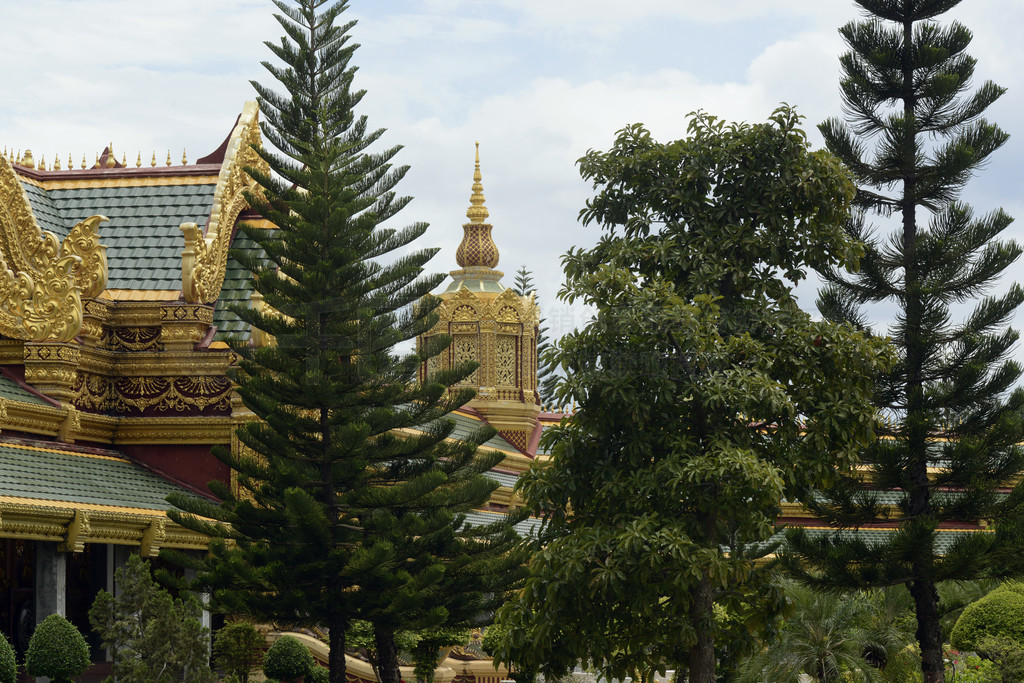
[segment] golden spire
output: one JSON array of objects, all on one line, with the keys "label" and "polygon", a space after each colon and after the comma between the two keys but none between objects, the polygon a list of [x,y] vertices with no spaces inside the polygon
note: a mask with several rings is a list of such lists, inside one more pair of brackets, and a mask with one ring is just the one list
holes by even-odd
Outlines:
[{"label": "golden spire", "polygon": [[157,166],[157,162],[155,150],[152,152],[151,167],[155,167]]},{"label": "golden spire", "polygon": [[24,157],[22,160],[21,165],[27,168],[34,168],[35,166],[31,151],[30,149],[26,149]]},{"label": "golden spire", "polygon": [[96,156],[96,160],[93,168],[100,168],[100,156],[98,152],[97,152]]},{"label": "golden spire", "polygon": [[87,165],[87,158],[85,153],[83,153],[83,157],[82,161],[81,166],[82,169],[86,169]]},{"label": "golden spire", "polygon": [[61,166],[60,155],[56,154],[54,157],[54,162],[51,170],[57,171],[61,171]]},{"label": "golden spire", "polygon": [[484,204],[485,198],[483,193],[482,178],[480,167],[479,147],[479,143],[477,140],[476,147],[475,167],[473,177],[472,194],[470,200],[471,205],[466,214],[472,224],[482,224],[489,217],[489,213]]},{"label": "golden spire", "polygon": [[187,159],[185,151],[185,149],[183,149],[182,164],[183,165],[187,165]]},{"label": "golden spire", "polygon": [[107,158],[105,164],[107,168],[112,168],[116,166],[117,162],[114,156],[112,141],[107,148]]},{"label": "golden spire", "polygon": [[126,154],[124,151],[122,154],[122,160],[121,165],[122,167],[126,167]]},{"label": "golden spire", "polygon": [[136,166],[138,168],[142,166],[141,157],[141,152],[140,150],[137,157]]},{"label": "golden spire", "polygon": [[[471,205],[466,214],[470,222],[463,225],[464,235],[456,253],[456,261],[461,268],[476,268],[493,269],[498,265],[499,252],[491,236],[492,226],[484,221],[490,216],[485,204],[479,158],[479,142],[477,142],[475,166],[473,178],[472,193],[470,200]],[[499,278],[502,274],[496,273]]]},{"label": "golden spire", "polygon": [[73,159],[71,153],[69,153],[68,162],[67,166],[69,171],[74,169]]},{"label": "golden spire", "polygon": [[171,166],[172,164],[170,152],[170,150],[168,149],[166,161],[166,166]]}]

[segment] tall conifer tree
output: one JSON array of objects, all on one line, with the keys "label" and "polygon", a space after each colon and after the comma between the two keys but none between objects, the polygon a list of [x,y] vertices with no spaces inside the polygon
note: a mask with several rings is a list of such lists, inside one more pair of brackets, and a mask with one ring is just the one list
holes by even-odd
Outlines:
[{"label": "tall conifer tree", "polygon": [[[557,377],[553,372],[553,366],[550,360],[551,343],[546,334],[547,330],[545,318],[540,318],[537,339],[537,388],[543,406],[548,407],[554,399],[555,386]],[[536,292],[531,271],[524,265],[517,270],[513,288],[519,296],[527,296],[532,292]]]},{"label": "tall conifer tree", "polygon": [[[355,22],[338,25],[346,0],[275,0],[286,36],[278,43],[266,43],[280,63],[263,63],[285,92],[256,83],[265,137],[278,151],[260,149],[272,173],[249,170],[261,189],[248,200],[277,230],[241,229],[262,248],[264,258],[247,260],[254,286],[270,309],[235,309],[242,320],[274,337],[276,344],[260,347],[234,343],[240,361],[233,375],[240,396],[255,418],[236,432],[242,448],[216,454],[237,473],[237,488],[213,482],[220,505],[175,497],[179,522],[212,535],[210,558],[194,565],[200,570],[197,585],[210,592],[215,609],[286,623],[327,625],[330,633],[330,681],[345,682],[345,631],[352,618],[373,623],[383,682],[399,683],[394,631],[468,620],[467,614],[449,614],[450,592],[458,591],[486,609],[481,593],[500,591],[491,578],[472,583],[487,559],[478,552],[489,540],[467,541],[460,514],[485,502],[497,484],[482,475],[502,458],[496,451],[482,456],[477,447],[494,432],[483,430],[468,442],[450,440],[455,424],[444,417],[473,394],[449,389],[474,369],[471,364],[413,383],[420,363],[442,350],[443,343],[428,344],[403,357],[394,348],[433,327],[438,300],[428,296],[443,276],[420,276],[436,249],[402,252],[426,230],[424,222],[397,229],[384,224],[410,201],[393,190],[407,169],[390,165],[399,147],[368,152],[384,131],[368,131],[366,118],[353,114],[364,92],[352,90],[354,45],[347,34]],[[508,537],[498,535],[494,547],[508,546]],[[230,527],[205,522],[194,515],[229,523]],[[472,543],[472,558],[458,553]]]},{"label": "tall conifer tree", "polygon": [[[859,184],[857,202],[862,210],[848,230],[868,245],[861,271],[853,276],[831,269],[818,305],[826,318],[868,325],[867,305],[895,307],[897,313],[888,333],[899,351],[900,363],[878,383],[877,404],[890,428],[866,453],[870,487],[850,478],[815,509],[833,526],[847,529],[878,522],[899,525],[883,542],[869,544],[850,534],[814,539],[797,530],[788,537],[796,556],[804,561],[804,579],[831,589],[906,584],[914,600],[925,682],[944,680],[936,583],[1021,572],[1019,539],[1005,521],[1018,498],[997,493],[1024,469],[1024,457],[1018,444],[1024,439],[1024,392],[1013,389],[1022,368],[1007,356],[1018,337],[1006,324],[1024,298],[1024,291],[1014,284],[1003,294],[986,294],[1022,251],[1016,243],[997,239],[1012,220],[1001,209],[978,217],[957,198],[968,179],[1007,139],[1007,134],[981,117],[1004,90],[989,81],[970,92],[975,62],[966,52],[972,34],[959,23],[940,24],[933,19],[958,5],[961,0],[856,0],[870,17],[840,29],[850,49],[842,58],[841,88],[847,122],[832,118],[820,126],[829,149],[847,163]],[[950,546],[939,540],[942,524],[996,520],[995,533],[958,534]],[[870,213],[898,223],[888,235],[867,226]],[[961,322],[954,322],[954,305],[977,300]]]}]

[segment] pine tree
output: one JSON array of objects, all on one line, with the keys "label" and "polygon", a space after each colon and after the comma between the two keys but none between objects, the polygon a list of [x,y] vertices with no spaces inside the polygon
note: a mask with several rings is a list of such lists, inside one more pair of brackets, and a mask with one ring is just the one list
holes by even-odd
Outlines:
[{"label": "pine tree", "polygon": [[[553,372],[553,366],[550,355],[552,348],[546,333],[548,329],[545,325],[546,319],[541,317],[538,329],[537,342],[537,388],[543,406],[549,406],[554,398],[556,376]],[[526,297],[532,292],[536,293],[531,271],[524,265],[517,270],[513,288],[516,294]]]},{"label": "pine tree", "polygon": [[[354,110],[364,93],[352,90],[354,45],[347,34],[355,22],[337,25],[346,1],[275,0],[286,36],[269,47],[281,64],[263,63],[285,92],[256,83],[265,137],[278,151],[259,149],[271,173],[249,170],[261,190],[248,198],[254,209],[276,226],[276,230],[241,228],[264,251],[264,258],[244,260],[268,309],[235,308],[238,317],[276,340],[266,347],[233,342],[239,361],[233,376],[240,397],[254,418],[236,431],[241,448],[216,453],[235,472],[235,486],[213,482],[219,505],[177,496],[175,520],[212,536],[209,558],[192,564],[200,571],[196,586],[211,594],[214,609],[287,624],[328,626],[330,641],[330,681],[345,682],[345,631],[353,618],[372,623],[384,683],[399,683],[395,632],[443,624],[448,618],[445,593],[453,582],[446,569],[463,538],[461,514],[487,500],[498,484],[482,475],[503,457],[477,448],[494,431],[484,429],[467,441],[451,440],[455,424],[445,416],[471,398],[472,391],[450,389],[475,368],[471,363],[414,384],[417,367],[444,348],[443,340],[401,356],[394,349],[433,327],[438,300],[428,295],[443,276],[420,276],[436,249],[406,250],[426,229],[424,222],[397,229],[384,224],[410,201],[394,192],[407,168],[391,166],[398,147],[369,152],[384,131],[370,131]],[[196,515],[228,524],[206,523]]]},{"label": "pine tree", "polygon": [[[995,533],[960,534],[945,548],[937,530],[945,523],[1007,521],[1022,492],[1006,497],[997,492],[1024,471],[1024,455],[1016,444],[1024,440],[1024,392],[1013,388],[1022,368],[1007,357],[1018,336],[1005,325],[1024,298],[1024,290],[1014,284],[1003,294],[986,295],[1022,251],[1016,243],[997,239],[1012,220],[1001,209],[980,217],[957,198],[968,179],[1007,139],[1006,133],[981,117],[1004,90],[989,81],[969,93],[975,62],[966,52],[972,34],[959,23],[940,24],[933,19],[958,5],[960,0],[856,0],[870,16],[840,29],[850,49],[842,58],[841,92],[848,122],[833,118],[819,126],[829,149],[847,163],[859,186],[856,201],[861,210],[849,227],[850,234],[868,245],[860,273],[851,276],[829,269],[818,305],[829,320],[848,320],[867,328],[866,304],[885,305],[898,311],[888,333],[898,350],[900,363],[878,383],[876,403],[888,425],[885,435],[864,453],[871,486],[850,478],[814,509],[834,527],[847,529],[878,522],[899,526],[884,542],[868,544],[853,534],[814,539],[797,530],[788,537],[806,581],[833,589],[905,584],[914,598],[925,682],[943,680],[937,582],[1014,574],[1022,571],[1020,540],[1009,524],[997,524]],[[897,222],[889,236],[878,232],[867,221],[871,214]],[[955,324],[953,306],[979,298],[972,311]]]}]

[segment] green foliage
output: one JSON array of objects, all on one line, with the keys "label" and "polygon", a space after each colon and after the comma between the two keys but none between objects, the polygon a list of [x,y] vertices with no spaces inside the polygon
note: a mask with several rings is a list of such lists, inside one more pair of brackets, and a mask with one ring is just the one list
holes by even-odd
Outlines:
[{"label": "green foliage", "polygon": [[0,683],[14,683],[17,675],[17,668],[16,657],[14,649],[4,634],[0,632]]},{"label": "green foliage", "polygon": [[[595,307],[593,322],[559,340],[556,353],[565,375],[558,386],[560,399],[580,405],[576,415],[545,434],[553,460],[528,472],[519,483],[530,508],[545,519],[541,548],[530,561],[531,575],[520,598],[498,612],[509,636],[498,648],[499,660],[556,675],[585,659],[609,677],[638,679],[679,662],[695,683],[715,680],[716,659],[734,659],[754,645],[751,633],[767,628],[783,599],[756,559],[768,552],[781,499],[797,500],[853,463],[859,446],[872,436],[871,380],[888,358],[886,346],[846,326],[814,321],[796,305],[791,289],[810,267],[857,263],[859,248],[841,229],[853,188],[839,163],[827,153],[810,151],[795,112],[781,107],[764,125],[728,124],[702,113],[691,118],[686,139],[659,144],[640,124],[621,130],[610,152],[590,152],[580,162],[582,175],[598,189],[581,214],[584,223],[598,223],[605,232],[593,250],[571,250],[564,259],[567,283],[560,297]],[[723,607],[730,618],[714,621],[714,604]]]},{"label": "green foliage", "polygon": [[986,635],[981,637],[977,644],[978,650],[985,658],[994,662],[996,670],[1000,677],[1000,683],[1019,683],[1024,680],[1024,645],[1019,638],[1005,635]]},{"label": "green foliage", "polygon": [[319,665],[315,665],[310,673],[306,678],[306,683],[329,683],[330,671],[325,667]]},{"label": "green foliage", "polygon": [[239,683],[247,683],[249,674],[260,666],[265,639],[256,629],[253,624],[246,622],[236,622],[225,625],[214,634],[213,645],[214,662],[217,667],[238,678]]},{"label": "green foliage", "polygon": [[63,616],[52,614],[44,619],[36,628],[30,640],[25,657],[27,673],[32,676],[47,676],[56,683],[69,683],[90,665],[89,647],[83,635]]},{"label": "green foliage", "polygon": [[120,593],[115,597],[101,589],[89,612],[90,624],[113,655],[113,671],[118,680],[127,683],[171,683],[184,677],[192,683],[214,680],[209,665],[209,629],[203,627],[200,620],[202,608],[194,595],[176,599],[153,581],[148,562],[136,555],[131,555],[126,565],[116,570],[114,578]]},{"label": "green foliage", "polygon": [[946,652],[945,667],[945,680],[949,683],[1002,683],[1002,677],[999,673],[998,668],[993,661],[984,659],[973,653],[965,653],[953,650]]},{"label": "green foliage", "polygon": [[263,672],[267,677],[288,681],[302,678],[313,671],[315,663],[313,658],[307,647],[296,638],[291,636],[282,636],[273,643],[266,653],[263,660]]},{"label": "green foliage", "polygon": [[274,338],[277,344],[256,347],[239,338],[231,344],[240,361],[232,374],[239,396],[255,418],[238,429],[239,450],[218,449],[217,457],[237,473],[237,492],[222,481],[210,484],[220,504],[183,496],[173,497],[175,521],[212,536],[209,559],[176,558],[199,572],[196,587],[209,593],[215,610],[286,623],[329,627],[332,682],[345,682],[345,635],[353,618],[372,622],[380,652],[382,681],[398,683],[395,631],[460,624],[505,597],[502,583],[519,562],[507,552],[513,519],[484,531],[465,529],[465,512],[484,503],[499,484],[483,475],[504,456],[477,448],[495,432],[485,427],[465,440],[452,439],[456,423],[446,416],[470,399],[473,391],[454,387],[475,369],[471,362],[415,381],[426,360],[443,352],[450,339],[435,339],[406,354],[399,349],[434,326],[439,300],[428,295],[444,277],[422,273],[436,249],[415,249],[426,223],[396,227],[397,214],[411,199],[395,193],[408,168],[392,165],[400,147],[377,148],[384,131],[371,129],[355,109],[365,93],[352,89],[354,44],[349,33],[355,22],[342,23],[345,0],[278,0],[276,18],[286,33],[279,43],[267,43],[277,61],[264,63],[279,90],[256,82],[264,138],[273,145],[257,150],[267,167],[248,169],[260,190],[247,196],[252,208],[278,229],[240,228],[261,248],[261,258],[235,254],[252,271],[252,285],[268,308],[236,307],[239,319]]},{"label": "green foliage", "polygon": [[[545,326],[546,318],[540,318],[537,336],[537,390],[543,406],[551,406],[551,401],[553,400],[557,377],[554,373],[555,368],[552,345],[546,334],[548,328]],[[524,265],[517,270],[513,287],[514,292],[521,296],[527,296],[532,292],[536,295],[532,272]],[[539,306],[539,298],[537,302]]]},{"label": "green foliage", "polygon": [[419,683],[433,683],[435,671],[439,662],[441,653],[453,646],[468,644],[472,633],[467,629],[461,628],[439,628],[421,632],[418,641],[412,649],[414,664],[414,673]]},{"label": "green foliage", "polygon": [[873,606],[866,596],[857,594],[845,596],[818,592],[801,586],[791,584],[786,589],[787,599],[791,601],[792,614],[787,618],[776,639],[764,651],[745,661],[737,678],[737,683],[761,683],[765,681],[786,681],[796,679],[802,672],[823,683],[834,683],[845,680],[848,672],[858,672],[857,680],[870,680],[875,674],[863,654],[869,638],[867,625]]},{"label": "green foliage", "polygon": [[986,636],[999,636],[1024,641],[1024,596],[1011,590],[996,590],[966,607],[951,632],[950,642],[953,646],[962,650],[980,651],[980,640]]},{"label": "green foliage", "polygon": [[[1024,298],[1024,289],[1016,285],[992,294],[995,285],[1022,253],[1018,243],[1000,239],[1012,219],[1000,209],[979,217],[958,198],[968,180],[1009,137],[982,116],[1005,90],[989,81],[972,88],[975,60],[966,53],[972,33],[957,21],[939,23],[936,19],[961,1],[856,0],[868,16],[839,29],[850,50],[841,57],[841,88],[846,120],[830,119],[819,126],[828,148],[844,162],[858,183],[857,212],[847,226],[848,235],[866,243],[860,271],[852,275],[828,267],[818,305],[826,319],[870,329],[869,306],[894,323],[875,334],[893,339],[899,361],[878,379],[875,402],[886,423],[883,436],[862,453],[875,488],[887,491],[887,501],[852,476],[834,488],[812,509],[838,532],[816,539],[798,529],[788,533],[788,544],[804,563],[803,579],[828,589],[907,585],[914,600],[924,679],[931,683],[942,680],[942,613],[937,586],[940,582],[1020,575],[1024,571],[1023,486],[1007,496],[997,490],[1024,473],[1023,391],[1015,387],[1022,367],[1009,356],[1019,336],[1007,326]],[[958,534],[949,546],[940,537],[943,522],[998,520],[994,533]],[[871,542],[845,531],[878,523],[900,526],[882,542]],[[960,321],[958,312],[975,299]]]}]

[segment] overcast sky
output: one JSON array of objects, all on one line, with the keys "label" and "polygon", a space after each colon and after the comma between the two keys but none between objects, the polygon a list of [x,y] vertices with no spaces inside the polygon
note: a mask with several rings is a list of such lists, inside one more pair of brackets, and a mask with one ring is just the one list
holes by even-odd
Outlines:
[{"label": "overcast sky", "polygon": [[[368,90],[360,109],[374,127],[387,127],[386,142],[405,146],[398,159],[412,168],[399,190],[416,198],[403,213],[406,221],[427,220],[431,225],[422,245],[443,247],[432,267],[440,272],[452,269],[470,192],[474,140],[480,140],[484,188],[507,284],[520,264],[532,268],[551,332],[556,335],[581,322],[582,314],[559,304],[554,296],[561,282],[560,257],[571,245],[587,245],[596,238],[596,228],[581,228],[575,219],[590,190],[579,178],[574,162],[590,148],[607,149],[617,128],[644,121],[660,140],[684,136],[686,114],[698,108],[731,120],[762,121],[782,101],[799,107],[816,146],[821,142],[814,125],[839,112],[838,57],[844,49],[836,29],[859,14],[847,0],[354,0],[346,17],[355,20],[357,86]],[[51,164],[55,153],[91,162],[109,141],[133,162],[140,151],[146,163],[155,149],[161,164],[168,152],[178,164],[184,148],[190,161],[213,150],[228,133],[245,100],[254,98],[249,79],[269,80],[259,63],[271,56],[262,42],[280,36],[269,0],[178,0],[160,3],[131,0],[0,0],[0,65],[5,93],[0,101],[0,148],[30,149]],[[1010,90],[987,114],[1014,136],[970,186],[965,198],[981,213],[1000,206],[1021,219],[1012,234],[1020,238],[1024,217],[1020,187],[1024,153],[1024,40],[1024,3],[1019,0],[968,0],[952,15],[973,30],[978,82],[990,78]],[[813,290],[807,289],[801,303],[812,307]]]}]

